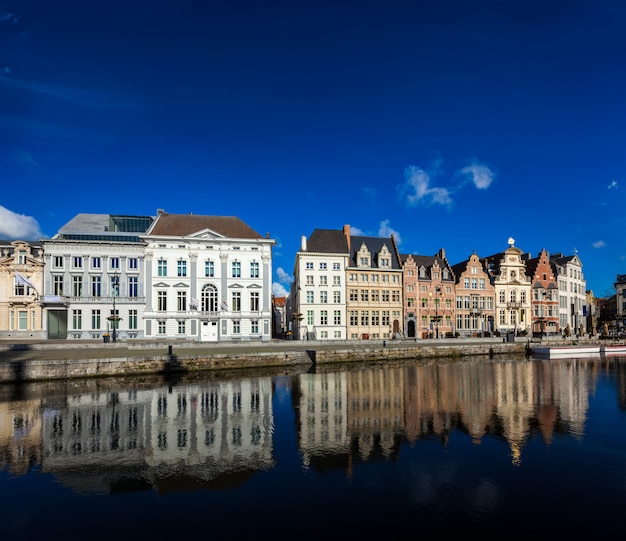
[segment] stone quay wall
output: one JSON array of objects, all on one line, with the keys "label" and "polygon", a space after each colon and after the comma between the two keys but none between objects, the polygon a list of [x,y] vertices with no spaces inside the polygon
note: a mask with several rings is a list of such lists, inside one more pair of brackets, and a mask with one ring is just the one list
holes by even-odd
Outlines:
[{"label": "stone quay wall", "polygon": [[334,344],[303,342],[282,343],[278,347],[269,345],[217,347],[209,348],[199,345],[194,348],[184,344],[132,346],[116,344],[111,347],[68,345],[64,347],[21,344],[3,348],[0,358],[0,383],[43,380],[206,371],[307,366],[368,362],[402,361],[483,356],[495,357],[505,355],[524,358],[527,348],[526,341],[506,343],[495,341],[477,340],[470,342],[447,340],[443,341],[367,344],[359,342]]}]

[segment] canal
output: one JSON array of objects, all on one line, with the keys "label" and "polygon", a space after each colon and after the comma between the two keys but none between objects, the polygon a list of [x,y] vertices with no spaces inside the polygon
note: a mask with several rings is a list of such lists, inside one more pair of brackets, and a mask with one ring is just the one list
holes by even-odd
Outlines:
[{"label": "canal", "polygon": [[580,534],[606,535],[621,530],[626,499],[626,359],[543,360],[476,357],[472,359],[360,364],[258,371],[211,372],[175,377],[104,378],[0,385],[0,534],[3,539],[123,539],[201,536],[211,538],[247,539],[270,536],[277,539],[359,538],[363,539],[418,538],[424,535],[531,538]]}]

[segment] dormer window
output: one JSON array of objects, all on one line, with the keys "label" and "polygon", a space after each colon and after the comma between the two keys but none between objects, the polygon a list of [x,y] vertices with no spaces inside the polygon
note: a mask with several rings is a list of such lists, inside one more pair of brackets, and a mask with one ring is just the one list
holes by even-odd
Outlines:
[{"label": "dormer window", "polygon": [[358,251],[357,256],[358,267],[371,267],[371,255],[364,242]]}]

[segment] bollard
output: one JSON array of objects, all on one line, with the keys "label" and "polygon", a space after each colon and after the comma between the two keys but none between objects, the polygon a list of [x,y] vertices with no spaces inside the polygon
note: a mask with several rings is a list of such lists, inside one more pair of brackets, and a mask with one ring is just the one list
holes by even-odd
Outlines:
[{"label": "bollard", "polygon": [[172,355],[173,351],[173,347],[174,346],[170,345],[168,347],[168,355]]}]

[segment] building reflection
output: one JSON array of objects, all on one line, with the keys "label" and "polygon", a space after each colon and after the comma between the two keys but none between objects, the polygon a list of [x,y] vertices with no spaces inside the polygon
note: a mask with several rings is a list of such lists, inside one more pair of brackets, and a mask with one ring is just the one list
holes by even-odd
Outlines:
[{"label": "building reflection", "polygon": [[567,361],[451,362],[366,366],[335,372],[329,370],[288,377],[247,377],[228,379],[192,379],[168,385],[160,380],[92,380],[81,383],[52,383],[0,389],[0,467],[20,476],[36,466],[79,492],[104,492],[154,490],[160,493],[201,487],[218,488],[241,485],[258,472],[275,467],[274,398],[284,410],[293,408],[297,438],[303,469],[340,470],[352,477],[355,465],[398,459],[404,447],[417,447],[423,439],[449,446],[451,433],[466,434],[477,447],[488,436],[507,442],[512,465],[522,464],[524,447],[531,436],[540,436],[548,446],[557,432],[583,438],[590,399],[602,370],[618,371],[618,404],[625,408],[626,371],[618,360],[571,360]]}]

